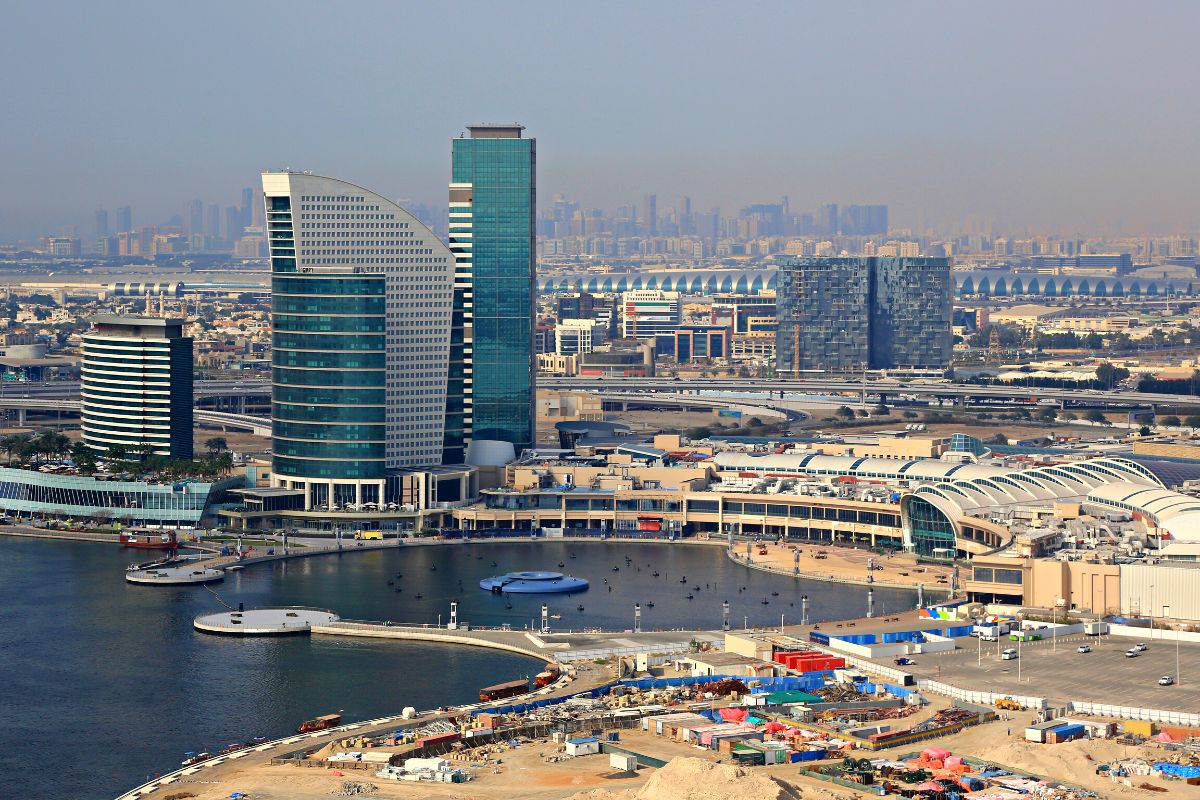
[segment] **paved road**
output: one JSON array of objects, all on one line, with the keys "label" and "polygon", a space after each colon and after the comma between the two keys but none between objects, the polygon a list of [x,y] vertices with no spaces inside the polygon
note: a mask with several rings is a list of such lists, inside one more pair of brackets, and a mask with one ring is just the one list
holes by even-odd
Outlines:
[{"label": "paved road", "polygon": [[[709,391],[751,393],[820,394],[866,392],[870,398],[885,394],[892,399],[902,395],[914,395],[924,398],[971,398],[1055,400],[1089,404],[1109,403],[1119,405],[1175,404],[1188,400],[1187,396],[1122,390],[1101,391],[1051,388],[979,386],[927,381],[900,382],[893,379],[866,381],[838,379],[815,379],[781,380],[715,378],[707,379],[607,378],[541,378],[538,386],[554,389],[576,389],[624,392],[696,392]],[[268,394],[271,384],[265,380],[213,380],[195,382],[196,396],[239,396]],[[0,399],[36,398],[72,398],[78,396],[79,386],[76,382],[10,384],[0,395]]]}]

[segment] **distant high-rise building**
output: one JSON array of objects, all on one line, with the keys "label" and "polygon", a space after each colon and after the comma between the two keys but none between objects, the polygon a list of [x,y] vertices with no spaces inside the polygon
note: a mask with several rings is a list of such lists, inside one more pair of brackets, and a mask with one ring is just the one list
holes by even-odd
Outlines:
[{"label": "distant high-rise building", "polygon": [[819,207],[814,222],[816,230],[813,232],[819,235],[832,236],[837,234],[839,229],[839,214],[837,204],[827,204]]},{"label": "distant high-rise building", "polygon": [[204,233],[206,237],[215,240],[221,238],[221,216],[220,207],[216,204],[210,204],[207,206],[206,223]]},{"label": "distant high-rise building", "polygon": [[885,235],[888,230],[888,209],[886,205],[850,205],[842,208],[839,218],[839,230],[841,234],[849,236],[864,236]]},{"label": "distant high-rise building", "polygon": [[98,209],[95,213],[95,235],[97,239],[104,239],[110,235],[108,211],[104,209]]},{"label": "distant high-rise building", "polygon": [[452,141],[452,177],[449,189],[449,244],[456,257],[454,314],[449,385],[447,389],[445,463],[493,463],[507,458],[507,442],[517,453],[533,445],[536,360],[534,350],[536,199],[536,140],[523,138],[523,125],[470,125],[467,136]]},{"label": "distant high-rise building", "polygon": [[245,227],[242,221],[242,213],[237,207],[229,206],[225,212],[225,220],[226,240],[230,242],[236,242],[243,234]]},{"label": "distant high-rise building", "polygon": [[849,372],[865,369],[894,369],[899,368],[946,369],[951,357],[952,280],[947,258],[857,257],[802,257],[789,259],[780,265],[778,281],[778,326],[776,334],[777,371],[782,375],[798,375],[808,372]]},{"label": "distant high-rise building", "polygon": [[646,194],[643,199],[642,216],[642,229],[645,234],[651,236],[656,236],[658,231],[657,222],[657,199],[655,194]]},{"label": "distant high-rise building", "polygon": [[193,457],[193,364],[192,339],[183,335],[184,319],[170,319],[103,316],[92,319],[93,329],[83,335],[81,385],[83,442],[97,451],[107,452],[117,445],[132,454],[143,448],[156,455],[187,460]]},{"label": "distant high-rise building", "polygon": [[132,216],[132,211],[130,206],[122,206],[117,209],[116,216],[117,232],[133,231]]},{"label": "distant high-rise building", "polygon": [[454,270],[453,253],[425,226],[392,201],[356,185],[307,173],[263,172],[263,183],[272,272],[273,382],[273,485],[303,490],[305,508],[385,503],[388,471],[439,464],[442,453]]},{"label": "distant high-rise building", "polygon": [[188,225],[187,233],[190,235],[202,235],[204,230],[204,202],[199,199],[195,199],[188,204],[186,218]]},{"label": "distant high-rise building", "polygon": [[240,224],[241,228],[249,227],[253,222],[254,189],[251,187],[244,187],[241,193],[241,203],[239,212]]}]

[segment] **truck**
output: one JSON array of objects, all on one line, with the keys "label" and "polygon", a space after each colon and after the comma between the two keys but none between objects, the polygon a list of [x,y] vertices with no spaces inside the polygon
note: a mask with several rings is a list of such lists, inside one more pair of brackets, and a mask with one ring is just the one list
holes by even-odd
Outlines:
[{"label": "truck", "polygon": [[972,631],[972,635],[976,636],[986,641],[996,641],[999,637],[1009,633],[1012,629],[1013,625],[1011,621],[1003,620],[993,622],[987,622],[974,625]]}]

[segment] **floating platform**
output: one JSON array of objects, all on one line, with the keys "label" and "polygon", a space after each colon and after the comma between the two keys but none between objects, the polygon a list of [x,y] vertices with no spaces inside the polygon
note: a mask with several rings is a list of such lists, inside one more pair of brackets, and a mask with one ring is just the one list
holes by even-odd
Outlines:
[{"label": "floating platform", "polygon": [[198,568],[194,565],[176,566],[152,567],[126,572],[126,582],[142,585],[182,585],[211,583],[223,580],[226,575],[222,569]]},{"label": "floating platform", "polygon": [[576,592],[586,590],[590,583],[584,579],[556,572],[542,571],[526,571],[509,573],[484,579],[479,582],[480,588],[495,593],[513,593],[528,594]]},{"label": "floating platform", "polygon": [[339,621],[340,617],[331,611],[319,609],[293,608],[282,607],[231,611],[202,615],[195,619],[193,625],[196,630],[210,634],[251,636],[296,635],[308,634],[313,625],[328,625]]}]

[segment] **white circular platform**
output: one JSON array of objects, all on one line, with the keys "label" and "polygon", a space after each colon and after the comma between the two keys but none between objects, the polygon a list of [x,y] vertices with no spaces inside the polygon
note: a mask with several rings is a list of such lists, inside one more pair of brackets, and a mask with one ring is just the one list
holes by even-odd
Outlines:
[{"label": "white circular platform", "polygon": [[198,568],[194,566],[184,565],[131,571],[126,573],[126,581],[134,584],[147,585],[180,585],[209,583],[223,580],[225,574],[222,569]]},{"label": "white circular platform", "polygon": [[201,615],[194,620],[194,628],[202,632],[226,635],[250,635],[255,636],[305,634],[309,633],[311,626],[328,624],[339,621],[339,616],[331,611],[316,609],[294,608],[263,608],[240,611],[230,611]]}]

